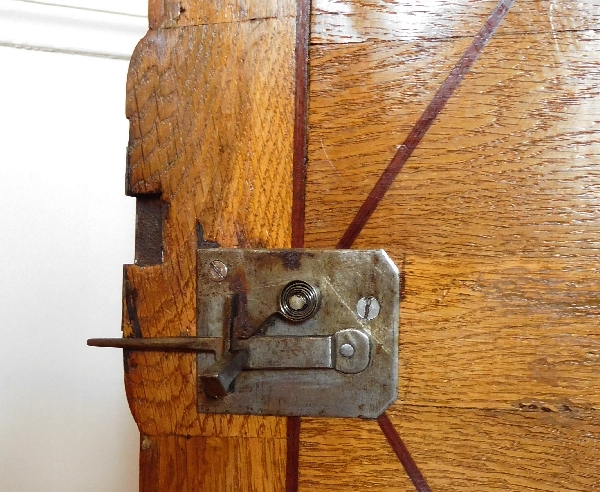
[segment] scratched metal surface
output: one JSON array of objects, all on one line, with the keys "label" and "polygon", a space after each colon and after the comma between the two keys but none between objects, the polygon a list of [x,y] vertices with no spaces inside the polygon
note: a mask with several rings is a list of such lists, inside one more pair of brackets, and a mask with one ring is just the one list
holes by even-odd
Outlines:
[{"label": "scratched metal surface", "polygon": [[[367,365],[360,373],[336,358],[336,353],[327,365],[335,368],[294,368],[292,364],[289,369],[258,368],[241,372],[236,378],[233,392],[221,399],[212,398],[199,388],[198,407],[200,412],[213,413],[353,417],[376,418],[397,398],[398,325],[399,271],[384,251],[327,251],[226,249],[198,249],[198,336],[231,336],[231,350],[250,350],[250,359],[261,359],[251,352],[259,347],[253,342],[258,338],[268,344],[270,339],[291,341],[279,355],[283,362],[303,359],[297,352],[301,347],[292,340],[299,337],[333,337],[334,348],[339,334],[354,329],[369,336],[370,342],[365,346],[356,345],[356,361],[359,349],[367,350]],[[299,323],[286,322],[280,315],[279,298],[286,284],[299,279],[317,288],[321,294],[320,307],[313,317]],[[367,296],[376,296],[381,306],[380,314],[372,320],[359,318],[356,308],[358,301]],[[228,268],[227,274],[220,282],[212,279],[211,261],[222,261]],[[214,303],[221,307],[215,311],[230,314],[218,317],[217,325],[206,331],[206,321],[215,317],[206,314],[206,310],[214,311]],[[214,363],[214,358],[198,357],[198,374]],[[233,302],[235,306],[228,309],[226,305]]]}]

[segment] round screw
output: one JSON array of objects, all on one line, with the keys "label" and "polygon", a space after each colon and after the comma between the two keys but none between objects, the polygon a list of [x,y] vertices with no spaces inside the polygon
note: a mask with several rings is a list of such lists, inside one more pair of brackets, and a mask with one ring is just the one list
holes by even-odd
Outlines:
[{"label": "round screw", "polygon": [[372,320],[378,316],[380,312],[380,304],[376,298],[372,296],[368,296],[360,299],[357,304],[356,309],[358,316],[363,319],[368,320]]},{"label": "round screw", "polygon": [[208,268],[210,278],[214,281],[223,281],[226,277],[228,272],[228,268],[222,261],[218,260],[213,260],[209,265],[209,270]]},{"label": "round screw", "polygon": [[344,343],[339,349],[339,353],[344,357],[349,358],[353,356],[355,352],[355,351],[354,347],[350,344],[348,343]]}]

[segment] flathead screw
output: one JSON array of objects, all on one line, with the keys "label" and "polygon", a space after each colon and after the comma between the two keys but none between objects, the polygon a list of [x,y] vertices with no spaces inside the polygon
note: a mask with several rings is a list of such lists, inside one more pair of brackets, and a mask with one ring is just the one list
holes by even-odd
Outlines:
[{"label": "flathead screw", "polygon": [[219,281],[217,282],[223,281],[226,277],[228,272],[228,268],[222,261],[218,260],[213,260],[209,265],[209,270],[208,268],[210,278],[214,281]]},{"label": "flathead screw", "polygon": [[359,300],[356,307],[356,310],[359,317],[366,320],[372,320],[378,316],[380,312],[380,304],[376,298],[372,296],[367,296],[369,297],[364,297]]}]

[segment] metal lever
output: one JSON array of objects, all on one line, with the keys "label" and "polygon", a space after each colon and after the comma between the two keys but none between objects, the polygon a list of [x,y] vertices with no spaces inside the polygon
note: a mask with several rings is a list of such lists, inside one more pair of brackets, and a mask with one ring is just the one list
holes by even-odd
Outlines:
[{"label": "metal lever", "polygon": [[[368,335],[358,330],[351,329],[339,331],[332,336],[314,336],[310,337],[294,336],[258,336],[238,342],[235,351],[226,353],[213,364],[202,371],[199,375],[207,394],[215,398],[222,398],[232,392],[235,379],[244,369],[334,369],[343,373],[354,374],[364,371],[370,363],[370,343]],[[90,339],[86,342],[89,346],[121,348],[130,350],[188,352],[194,353],[212,352],[218,355],[223,352],[223,341],[218,338],[186,337],[167,337],[165,338],[106,338]]]},{"label": "metal lever", "polygon": [[233,386],[235,379],[247,365],[248,359],[248,351],[241,351],[236,353],[228,353],[214,364],[203,371],[199,376],[207,394],[215,398],[223,398],[233,391]]},{"label": "metal lever", "polygon": [[[120,348],[129,350],[152,351],[188,352],[192,353],[211,352],[218,354],[223,353],[223,341],[219,338],[184,337],[165,337],[161,338],[102,338],[90,339],[86,342],[88,346]],[[248,357],[248,352],[243,350],[236,353],[227,353],[199,376],[208,395],[217,398],[222,398],[232,391],[234,380],[247,365]]]},{"label": "metal lever", "polygon": [[249,355],[247,365],[248,369],[334,369],[339,372],[349,374],[356,374],[362,372],[369,366],[371,357],[370,340],[368,335],[360,330],[350,329],[338,331],[331,336],[256,336],[247,340],[238,341],[236,346],[247,351]]},{"label": "metal lever", "polygon": [[[301,369],[332,368],[343,373],[359,373],[367,368],[370,358],[370,344],[368,335],[358,330],[351,329],[339,331],[332,336],[257,336],[247,340],[238,341],[233,352],[224,354],[217,362],[203,371],[206,376],[219,374],[223,371],[232,372],[232,367],[240,367],[235,376],[244,369]],[[186,337],[164,337],[160,338],[94,338],[87,341],[87,346],[120,348],[129,350],[185,352],[192,353],[210,352],[220,355],[223,351],[223,341],[218,338]],[[243,353],[244,357],[237,357]]]},{"label": "metal lever", "polygon": [[158,351],[189,352],[193,353],[202,352],[209,352],[220,353],[223,349],[223,341],[219,338],[181,337],[164,337],[162,338],[95,338],[87,340],[87,346],[119,348],[131,350],[152,351]]}]

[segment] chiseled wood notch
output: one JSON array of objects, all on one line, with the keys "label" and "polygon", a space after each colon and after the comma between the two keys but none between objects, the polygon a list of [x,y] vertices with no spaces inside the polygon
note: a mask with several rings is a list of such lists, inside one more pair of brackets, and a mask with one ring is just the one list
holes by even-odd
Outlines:
[{"label": "chiseled wood notch", "polygon": [[[199,240],[215,241],[225,247],[290,247],[294,104],[294,64],[295,16],[260,16],[251,19],[240,14],[225,22],[208,16],[198,25],[151,30],[139,44],[132,58],[127,85],[127,113],[130,123],[126,192],[141,201],[137,211],[150,216],[150,226],[154,226],[157,206],[162,220],[160,235],[157,227],[146,228],[147,235],[160,240],[161,257],[157,256],[156,242],[149,252],[150,259],[124,268],[124,336],[194,336],[196,332],[196,303],[195,252]],[[198,415],[196,408],[196,368],[194,355],[187,354],[130,352],[125,354],[126,390],[131,410],[142,434],[141,490],[281,491],[285,480],[286,432],[285,419],[273,417],[213,415]],[[172,2],[152,2],[150,8],[168,11]],[[247,0],[238,4],[260,10],[264,2]],[[197,15],[211,2],[195,2]],[[236,2],[226,2],[232,13]],[[144,230],[137,235],[142,241]],[[204,238],[196,237],[203,230]]]},{"label": "chiseled wood notch", "polygon": [[[389,414],[433,490],[600,490],[600,468],[595,464],[598,454],[600,388],[598,318],[600,311],[600,224],[598,156],[600,152],[600,91],[600,51],[594,29],[599,28],[600,1],[579,2],[567,1],[516,2],[492,39],[416,149],[355,242],[353,248],[385,248],[406,273],[400,325],[400,401]],[[410,15],[409,2],[315,1],[315,6],[328,6],[314,11],[309,124],[309,161],[306,206],[306,247],[334,247],[388,163],[497,2],[418,2],[421,7]],[[331,490],[331,469],[317,464],[333,452],[350,422],[303,421],[300,490]],[[366,444],[372,437],[364,431],[353,441],[357,452],[336,455],[336,465],[352,475],[361,473],[359,463],[378,463],[387,471],[395,458],[389,451],[375,456]],[[376,490],[396,490],[389,481]],[[386,28],[406,36],[386,35]]]}]

